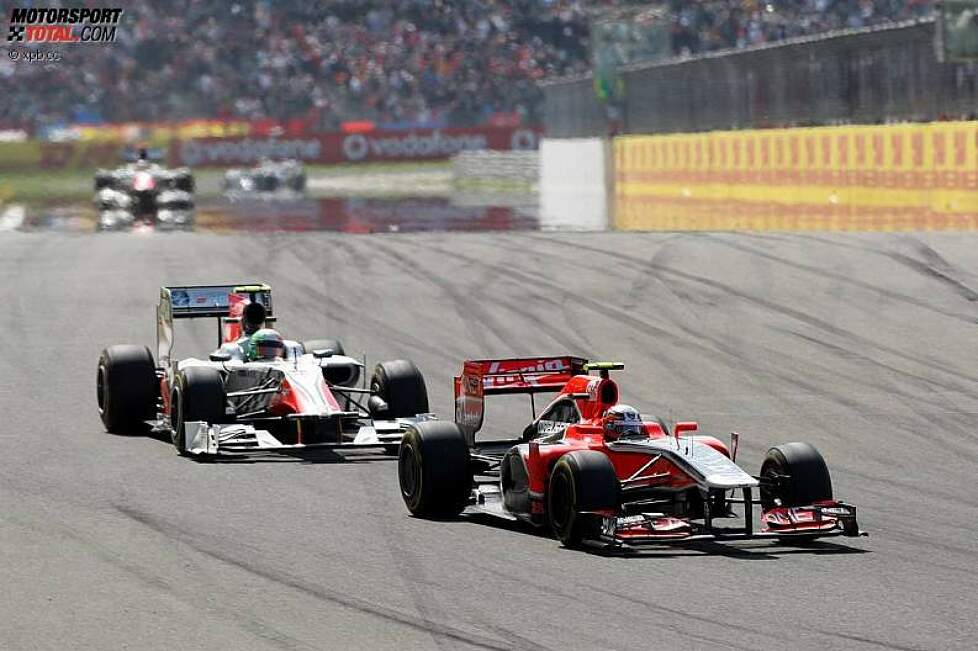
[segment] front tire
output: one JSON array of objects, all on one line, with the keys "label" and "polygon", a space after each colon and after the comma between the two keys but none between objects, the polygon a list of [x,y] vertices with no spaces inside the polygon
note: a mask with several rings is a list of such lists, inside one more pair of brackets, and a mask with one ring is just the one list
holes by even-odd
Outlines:
[{"label": "front tire", "polygon": [[97,401],[99,414],[107,431],[114,433],[130,433],[142,429],[145,421],[155,418],[159,392],[155,365],[152,354],[147,347],[132,345],[114,345],[103,350],[99,359],[97,374]]},{"label": "front tire", "polygon": [[833,495],[831,479],[826,463],[818,451],[811,444],[800,442],[792,442],[773,447],[768,452],[761,468],[761,477],[767,480],[762,482],[760,494],[762,508],[769,509],[776,506],[776,500],[784,507],[806,506],[822,500],[831,500]]},{"label": "front tire", "polygon": [[186,436],[185,423],[193,421],[202,421],[212,424],[223,423],[226,419],[226,407],[227,401],[223,378],[218,370],[207,367],[189,367],[180,372],[177,376],[171,396],[171,415],[172,441],[179,454],[186,455]]},{"label": "front tire", "polygon": [[415,424],[405,434],[401,443],[398,460],[398,477],[402,499],[412,515],[425,518],[450,518],[458,515],[468,503],[471,492],[473,479],[469,463],[469,450],[464,436],[456,424],[445,421],[428,421]]},{"label": "front tire", "polygon": [[374,416],[392,419],[402,417],[412,417],[430,411],[425,381],[420,371],[411,361],[402,359],[379,363],[375,368],[370,385],[371,393],[378,396],[388,405],[384,414],[374,414]]},{"label": "front tire", "polygon": [[192,174],[189,170],[180,170],[175,174],[174,183],[175,188],[192,194],[195,189],[195,180]]},{"label": "front tire", "polygon": [[617,511],[620,505],[620,484],[613,465],[606,455],[592,450],[579,450],[565,454],[558,459],[551,474],[547,495],[547,515],[551,529],[560,542],[567,547],[579,547],[584,540],[599,538],[602,516],[592,512],[597,511]]}]

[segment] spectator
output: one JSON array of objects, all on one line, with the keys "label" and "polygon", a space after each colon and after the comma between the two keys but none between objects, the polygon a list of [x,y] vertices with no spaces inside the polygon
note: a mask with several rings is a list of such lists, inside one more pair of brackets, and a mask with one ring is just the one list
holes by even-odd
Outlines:
[{"label": "spectator", "polygon": [[590,19],[628,6],[661,7],[671,12],[670,52],[678,57],[723,48],[738,48],[831,29],[858,27],[928,14],[929,0],[712,0],[694,3],[671,0],[640,4],[630,0],[334,0],[316,3],[299,0],[174,0],[164,6],[147,0],[128,2],[115,44],[65,46],[63,63],[47,65],[0,62],[5,91],[0,96],[0,123],[35,127],[82,121],[169,121],[199,117],[236,117],[258,120],[298,121],[320,129],[335,129],[342,121],[367,119],[386,125],[467,125],[520,119],[530,123],[540,120],[541,95],[535,82],[546,77],[589,71],[588,48]]}]

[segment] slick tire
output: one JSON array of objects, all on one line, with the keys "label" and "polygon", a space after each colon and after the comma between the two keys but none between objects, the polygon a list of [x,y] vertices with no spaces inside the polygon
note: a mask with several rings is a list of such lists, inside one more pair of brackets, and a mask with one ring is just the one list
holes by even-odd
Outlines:
[{"label": "slick tire", "polygon": [[596,451],[582,450],[566,453],[558,459],[551,474],[547,494],[547,516],[551,529],[558,540],[566,547],[579,547],[583,541],[596,538],[600,535],[601,516],[588,511],[616,511],[620,504],[620,484],[612,464],[606,455]]},{"label": "slick tire", "polygon": [[94,189],[96,193],[103,188],[112,188],[114,181],[112,174],[102,170],[96,172],[94,179]]},{"label": "slick tire", "polygon": [[195,188],[195,180],[191,172],[187,171],[181,171],[175,175],[174,182],[176,189],[193,194]]},{"label": "slick tire", "polygon": [[812,445],[802,442],[792,442],[770,448],[762,465],[760,474],[763,480],[760,492],[761,505],[765,510],[774,507],[776,499],[780,500],[782,506],[791,507],[809,505],[817,501],[832,499],[833,494],[831,478],[824,459]]},{"label": "slick tire", "polygon": [[376,417],[391,419],[401,417],[412,417],[416,415],[429,412],[428,396],[424,379],[420,371],[411,361],[402,359],[382,362],[375,367],[370,385],[371,393],[380,397],[387,405],[386,413],[372,414]]},{"label": "slick tire", "polygon": [[428,421],[415,424],[403,436],[398,458],[398,477],[401,494],[405,504],[412,515],[424,518],[450,518],[458,515],[468,503],[471,492],[473,479],[470,464],[469,450],[465,438],[456,424],[445,421]]},{"label": "slick tire", "polygon": [[219,371],[213,368],[203,367],[188,367],[178,374],[171,393],[170,411],[171,415],[172,441],[179,454],[186,455],[186,438],[185,423],[192,421],[202,421],[212,424],[225,422],[227,398],[223,379]]},{"label": "slick tire", "polygon": [[99,358],[97,374],[97,401],[99,414],[107,431],[118,434],[139,432],[145,428],[145,421],[155,418],[159,393],[157,377],[152,354],[146,346],[126,345],[116,345],[104,349]]}]

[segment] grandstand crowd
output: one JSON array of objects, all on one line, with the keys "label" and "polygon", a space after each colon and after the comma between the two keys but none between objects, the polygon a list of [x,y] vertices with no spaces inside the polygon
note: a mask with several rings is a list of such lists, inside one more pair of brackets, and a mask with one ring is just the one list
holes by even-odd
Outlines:
[{"label": "grandstand crowd", "polygon": [[931,11],[932,0],[728,0],[637,2],[633,0],[305,0],[175,0],[166,3],[136,0],[128,3],[114,44],[65,46],[61,63],[0,62],[0,126],[20,125],[33,130],[69,122],[163,121],[199,117],[292,120],[316,130],[333,130],[343,121],[367,119],[388,127],[531,123],[539,121],[542,96],[535,82],[543,78],[588,71],[588,39],[590,19],[636,7],[660,6],[668,10],[670,47],[674,56],[773,42],[783,38],[925,16]]}]

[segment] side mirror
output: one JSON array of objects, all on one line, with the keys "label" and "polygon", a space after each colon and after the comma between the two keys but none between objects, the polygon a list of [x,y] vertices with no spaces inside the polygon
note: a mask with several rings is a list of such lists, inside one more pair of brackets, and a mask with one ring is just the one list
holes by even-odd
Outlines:
[{"label": "side mirror", "polygon": [[531,423],[524,428],[522,435],[523,441],[530,441],[538,437],[538,432],[537,423],[533,422],[535,423]]},{"label": "side mirror", "polygon": [[230,353],[226,351],[222,350],[218,350],[209,354],[209,360],[213,362],[226,362],[231,361],[232,357]]},{"label": "side mirror", "polygon": [[331,357],[334,355],[334,351],[331,349],[317,349],[312,351],[314,358],[319,359],[323,359]]},{"label": "side mirror", "polygon": [[681,434],[685,432],[690,432],[698,430],[698,423],[691,421],[686,421],[684,422],[677,422],[674,426],[674,434],[677,438]]},{"label": "side mirror", "polygon": [[381,418],[387,416],[389,409],[389,405],[380,396],[372,395],[367,402],[368,409],[372,417],[377,418]]}]

